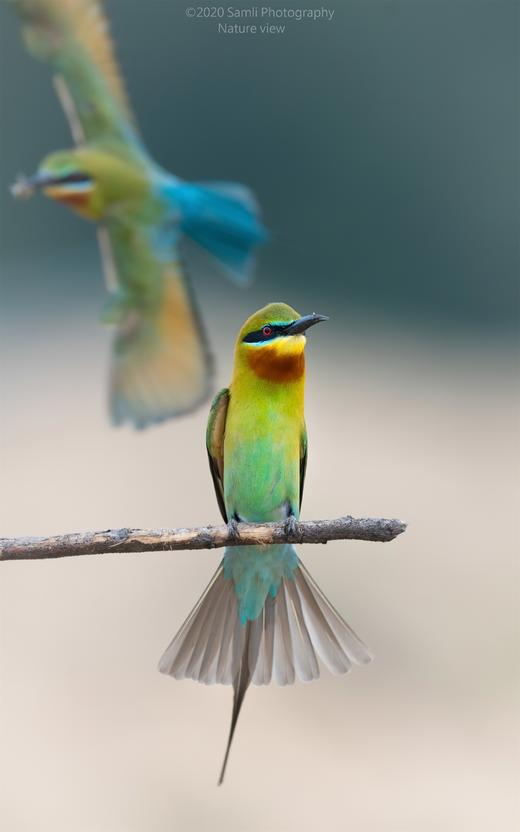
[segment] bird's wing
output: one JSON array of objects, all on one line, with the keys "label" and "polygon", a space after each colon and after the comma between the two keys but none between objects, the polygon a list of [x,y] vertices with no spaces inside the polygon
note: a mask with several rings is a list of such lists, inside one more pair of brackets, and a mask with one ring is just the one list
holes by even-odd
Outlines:
[{"label": "bird's wing", "polygon": [[300,510],[303,497],[304,484],[305,480],[307,461],[307,448],[308,448],[306,427],[304,426],[302,433],[300,444]]},{"label": "bird's wing", "polygon": [[105,267],[107,262],[118,287],[108,304],[105,321],[116,325],[111,374],[111,413],[115,425],[128,421],[138,428],[191,411],[209,396],[211,364],[204,335],[182,267],[172,251],[157,241],[157,229],[113,220],[106,227],[104,251]]},{"label": "bird's wing", "polygon": [[214,398],[209,415],[206,434],[206,443],[210,467],[218,503],[224,522],[228,521],[224,500],[224,443],[226,419],[230,395],[229,389],[224,388]]},{"label": "bird's wing", "polygon": [[137,141],[135,124],[122,78],[117,64],[105,14],[100,0],[8,0],[11,6],[22,20],[24,39],[29,52],[37,58],[50,64],[58,77],[57,92],[70,124],[76,143],[109,137]]}]

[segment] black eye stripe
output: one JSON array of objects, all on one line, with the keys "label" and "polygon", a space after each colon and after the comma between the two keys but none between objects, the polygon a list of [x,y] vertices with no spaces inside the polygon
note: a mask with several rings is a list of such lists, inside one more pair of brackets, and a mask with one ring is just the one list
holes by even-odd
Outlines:
[{"label": "black eye stripe", "polygon": [[[291,324],[291,322],[284,324],[264,324],[261,329],[248,333],[243,340],[245,343],[255,343],[268,341],[280,335],[283,335]],[[267,335],[264,334],[264,330],[268,326],[272,331]]]},{"label": "black eye stripe", "polygon": [[78,173],[71,173],[61,177],[59,176],[56,177],[56,183],[60,184],[89,182],[90,178],[87,174],[76,172]]}]

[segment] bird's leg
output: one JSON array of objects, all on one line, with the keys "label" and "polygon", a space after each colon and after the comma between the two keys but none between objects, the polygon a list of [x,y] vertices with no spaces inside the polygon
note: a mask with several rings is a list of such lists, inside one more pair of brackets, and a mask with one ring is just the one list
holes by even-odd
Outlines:
[{"label": "bird's leg", "polygon": [[103,308],[101,319],[103,323],[117,326],[119,335],[129,338],[136,332],[140,325],[141,321],[141,316],[140,311],[136,307],[130,296],[122,287],[118,287],[115,292],[111,293]]},{"label": "bird's leg", "polygon": [[239,519],[235,513],[228,521],[227,524],[227,528],[230,541],[235,542],[239,540],[240,536],[238,529],[238,525]]},{"label": "bird's leg", "polygon": [[130,307],[129,298],[126,292],[120,287],[111,293],[104,306],[101,317],[102,323],[113,325],[121,325],[127,318]]}]

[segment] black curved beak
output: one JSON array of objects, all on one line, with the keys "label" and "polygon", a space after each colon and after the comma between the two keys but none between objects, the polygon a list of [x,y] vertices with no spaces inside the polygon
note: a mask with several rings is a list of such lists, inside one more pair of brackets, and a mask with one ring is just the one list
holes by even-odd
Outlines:
[{"label": "black curved beak", "polygon": [[290,335],[294,335],[304,333],[309,328],[318,323],[329,320],[330,319],[326,316],[314,313],[301,317],[292,323],[287,329],[285,334]]},{"label": "black curved beak", "polygon": [[20,176],[14,184],[10,186],[10,190],[13,196],[18,197],[28,197],[35,193],[38,190],[50,185],[55,184],[56,178],[49,175],[37,174],[31,177]]},{"label": "black curved beak", "polygon": [[90,181],[90,177],[86,174],[79,172],[61,175],[40,172],[31,177],[25,177],[21,176],[10,188],[12,195],[16,197],[26,197],[30,196],[36,191],[55,185],[70,183],[81,183]]}]

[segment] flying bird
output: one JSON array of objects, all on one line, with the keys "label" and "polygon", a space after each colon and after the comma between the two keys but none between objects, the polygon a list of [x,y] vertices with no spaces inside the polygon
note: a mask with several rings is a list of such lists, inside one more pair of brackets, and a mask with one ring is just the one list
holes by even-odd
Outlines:
[{"label": "flying bird", "polygon": [[247,187],[233,183],[189,183],[165,171],[151,158],[140,137],[116,61],[106,19],[100,0],[7,0],[22,20],[24,41],[30,53],[51,65],[55,75],[55,86],[72,131],[75,148],[48,154],[31,178],[20,177],[12,188],[14,196],[30,196],[37,190],[98,225],[99,240],[109,296],[102,319],[116,328],[110,378],[110,409],[114,424],[129,422],[139,428],[190,411],[210,395],[210,358],[193,298],[179,254],[179,240],[185,235],[208,253],[226,275],[240,285],[250,281],[257,246],[266,239],[255,197]]},{"label": "flying bird", "polygon": [[[228,547],[213,579],[160,660],[159,670],[178,679],[190,678],[206,684],[231,684],[234,692],[231,726],[219,783],[223,782],[229,751],[244,697],[250,683],[261,685],[274,681],[281,685],[292,684],[296,678],[306,682],[319,677],[318,656],[333,673],[346,673],[352,665],[370,662],[370,652],[322,594],[290,544]],[[284,303],[272,303],[252,315],[243,325],[236,342],[232,382],[214,398],[207,427],[207,450],[219,508],[233,535],[238,535],[237,522],[284,521],[292,532],[300,511],[305,475],[308,443],[304,417],[305,346],[307,329],[328,318],[315,314],[303,316]]]}]

